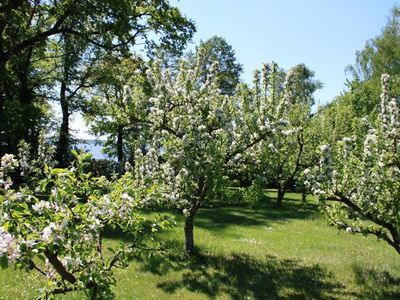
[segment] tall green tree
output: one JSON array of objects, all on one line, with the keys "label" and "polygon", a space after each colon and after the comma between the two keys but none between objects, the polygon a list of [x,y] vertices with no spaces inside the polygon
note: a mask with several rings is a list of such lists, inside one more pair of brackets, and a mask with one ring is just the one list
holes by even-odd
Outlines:
[{"label": "tall green tree", "polygon": [[142,105],[151,94],[151,88],[147,80],[145,62],[139,57],[122,58],[114,57],[107,57],[109,58],[96,67],[98,67],[97,77],[94,79],[97,83],[90,92],[92,96],[86,104],[84,110],[85,118],[90,125],[91,132],[97,135],[106,137],[104,149],[111,157],[116,157],[118,162],[127,161],[133,161],[134,151],[132,151],[132,145],[138,143],[142,145],[146,144],[145,137],[146,126],[139,121],[145,117],[147,110]]},{"label": "tall green tree", "polygon": [[[367,41],[363,49],[356,54],[356,61],[354,65],[348,67],[348,71],[352,74],[353,78],[349,83],[349,92],[351,96],[344,96],[345,100],[351,104],[358,117],[369,115],[375,119],[379,113],[380,78],[383,73],[390,75],[393,82],[400,81],[400,8],[395,6],[392,10],[390,16],[386,25],[378,36]],[[400,92],[400,87],[395,87],[391,92],[393,97]]]},{"label": "tall green tree", "polygon": [[67,166],[71,157],[70,150],[71,140],[69,126],[71,114],[82,106],[83,98],[82,89],[89,86],[89,80],[94,74],[93,65],[96,59],[100,59],[99,55],[87,56],[85,52],[87,51],[88,43],[82,39],[72,36],[66,34],[62,34],[58,45],[60,53],[60,59],[56,61],[54,83],[54,88],[59,86],[58,97],[56,97],[60,103],[62,117],[58,137],[56,155],[56,159],[62,167]]},{"label": "tall green tree", "polygon": [[[32,118],[22,112],[19,124],[23,127],[21,136],[11,137],[3,133],[10,130],[2,124],[7,124],[11,115],[9,107],[18,107],[18,101],[38,106],[38,100],[34,93],[46,85],[40,79],[38,84],[34,86],[32,78],[39,79],[37,75],[40,70],[33,63],[49,56],[49,45],[55,42],[63,43],[67,40],[71,40],[70,44],[74,46],[77,40],[85,42],[79,44],[86,46],[80,51],[81,56],[98,57],[99,52],[128,54],[132,46],[142,43],[148,51],[162,47],[171,51],[181,51],[194,32],[194,25],[189,20],[182,16],[177,8],[170,5],[168,1],[136,1],[132,0],[112,1],[100,1],[96,2],[69,0],[40,2],[28,0],[6,1],[0,8],[0,116],[3,121],[0,129],[2,142],[14,147],[20,138],[30,134],[34,127],[29,122]],[[65,81],[58,77],[55,84],[49,89],[60,88],[59,83]],[[65,137],[67,127],[64,121],[61,137]],[[71,54],[63,56],[64,62],[71,65],[71,59],[64,59]],[[64,77],[73,70],[64,70]],[[64,97],[60,90],[60,98]],[[46,86],[47,92],[50,87]]]},{"label": "tall green tree", "polygon": [[36,47],[31,43],[25,43],[24,46],[20,45],[20,40],[29,40],[29,36],[34,34],[32,28],[40,28],[44,24],[35,17],[38,4],[30,1],[3,1],[0,7],[0,120],[0,144],[3,146],[0,152],[11,151],[15,152],[16,146],[22,138],[34,144],[37,139],[39,132],[46,120],[46,110],[45,99],[40,88],[43,82],[43,73],[37,70],[39,63],[37,58],[43,56],[43,45],[37,42]]},{"label": "tall green tree", "polygon": [[233,95],[237,86],[240,81],[240,76],[243,71],[242,65],[237,61],[234,50],[230,44],[222,37],[215,36],[205,41],[201,41],[197,47],[195,53],[189,54],[189,57],[192,57],[193,62],[197,62],[201,61],[202,70],[200,70],[201,74],[200,78],[204,83],[207,79],[211,65],[216,61],[219,63],[219,71],[217,79],[217,84],[223,94],[228,95]]}]

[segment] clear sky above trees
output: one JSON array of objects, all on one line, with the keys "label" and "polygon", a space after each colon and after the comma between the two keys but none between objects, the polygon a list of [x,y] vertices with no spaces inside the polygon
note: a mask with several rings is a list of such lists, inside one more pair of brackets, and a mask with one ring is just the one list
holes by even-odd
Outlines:
[{"label": "clear sky above trees", "polygon": [[247,82],[251,81],[253,70],[263,62],[276,61],[282,67],[286,69],[299,63],[305,63],[311,70],[315,71],[315,77],[324,83],[324,88],[317,92],[317,99],[322,103],[330,101],[343,90],[346,76],[345,71],[346,66],[354,63],[356,51],[363,49],[365,42],[379,34],[386,23],[391,9],[395,4],[400,5],[400,1],[388,0],[337,0],[333,1],[323,0],[285,0],[281,1],[269,0],[252,0],[248,1],[232,0],[204,0],[200,1],[184,0],[175,0],[170,3],[177,5],[183,13],[196,22],[197,28],[194,38],[194,45],[215,35],[224,37],[236,52],[237,59],[244,67],[243,79]]},{"label": "clear sky above trees", "polygon": [[[233,48],[239,63],[243,64],[244,72],[242,76],[244,81],[251,82],[253,70],[263,62],[276,61],[282,67],[287,69],[299,63],[305,63],[311,70],[315,71],[315,78],[323,82],[325,87],[316,93],[316,103],[327,103],[340,94],[345,87],[346,76],[345,71],[346,66],[354,63],[356,58],[356,51],[363,49],[367,40],[372,38],[379,34],[386,23],[391,9],[395,5],[400,5],[400,1],[390,0],[338,0],[334,1],[322,0],[286,0],[282,1],[266,0],[253,0],[249,1],[233,0],[204,0],[200,1],[186,0],[173,0],[170,4],[178,6],[183,14],[196,22],[197,29],[191,46],[192,50],[201,40],[205,41],[215,35],[223,37]],[[72,124],[73,129],[78,129],[78,137],[88,137],[82,129],[82,121],[77,118]]]}]

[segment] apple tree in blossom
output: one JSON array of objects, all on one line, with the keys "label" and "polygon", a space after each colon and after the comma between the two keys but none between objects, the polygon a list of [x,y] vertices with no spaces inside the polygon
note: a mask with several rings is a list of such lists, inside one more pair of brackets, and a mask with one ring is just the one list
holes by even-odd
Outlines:
[{"label": "apple tree in blossom", "polygon": [[[3,268],[11,264],[28,271],[37,271],[47,279],[45,285],[40,288],[38,298],[47,299],[56,294],[62,294],[72,291],[84,291],[89,299],[113,299],[113,294],[110,288],[116,281],[112,272],[115,267],[125,267],[129,258],[143,247],[148,248],[148,235],[170,225],[170,220],[161,218],[154,221],[148,220],[139,213],[139,209],[143,207],[148,192],[144,189],[131,189],[132,176],[129,171],[119,179],[111,182],[104,177],[97,178],[85,172],[88,155],[76,155],[76,162],[69,168],[62,169],[52,167],[52,160],[47,158],[36,161],[28,158],[29,149],[25,143],[21,149],[19,157],[7,154],[1,158],[0,177],[0,261]],[[106,227],[117,228],[130,236],[129,242],[106,249],[103,246],[103,234]],[[13,184],[11,173],[14,177],[20,170],[26,178],[30,175],[30,179],[17,186]]]},{"label": "apple tree in blossom", "polygon": [[344,138],[336,146],[336,150],[332,153],[330,145],[323,145],[320,149],[321,155],[319,165],[315,170],[306,170],[305,174],[309,185],[317,196],[324,210],[334,225],[349,232],[375,235],[389,244],[400,254],[400,162],[399,150],[400,125],[397,99],[389,97],[389,90],[390,77],[385,74],[381,77],[382,83],[381,105],[377,126],[372,126],[366,121],[368,132],[363,138],[363,143],[357,143],[356,139],[361,137]]},{"label": "apple tree in blossom", "polygon": [[266,140],[271,133],[273,125],[267,117],[263,101],[253,101],[253,97],[223,95],[217,85],[218,63],[214,63],[208,71],[207,79],[204,83],[204,69],[201,64],[201,54],[194,66],[182,60],[177,73],[163,67],[160,62],[154,63],[148,72],[154,95],[148,102],[149,115],[144,121],[150,133],[146,148],[137,147],[135,162],[135,179],[147,182],[157,182],[158,190],[157,196],[181,210],[185,217],[184,228],[186,249],[190,254],[194,249],[194,218],[198,210],[207,202],[220,195],[221,190],[226,188],[228,171],[246,163],[246,157],[256,158],[262,141]]}]

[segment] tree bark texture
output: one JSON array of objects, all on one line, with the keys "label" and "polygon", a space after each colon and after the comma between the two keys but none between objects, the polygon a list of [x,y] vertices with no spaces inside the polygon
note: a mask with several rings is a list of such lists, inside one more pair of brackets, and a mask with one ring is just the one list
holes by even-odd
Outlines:
[{"label": "tree bark texture", "polygon": [[194,226],[194,218],[191,214],[190,216],[185,217],[184,229],[185,237],[185,246],[186,252],[190,254],[193,253],[194,247],[194,236],[193,232]]},{"label": "tree bark texture", "polygon": [[278,189],[277,196],[277,200],[276,205],[277,207],[281,207],[282,206],[282,202],[285,194],[285,188],[279,186]]}]

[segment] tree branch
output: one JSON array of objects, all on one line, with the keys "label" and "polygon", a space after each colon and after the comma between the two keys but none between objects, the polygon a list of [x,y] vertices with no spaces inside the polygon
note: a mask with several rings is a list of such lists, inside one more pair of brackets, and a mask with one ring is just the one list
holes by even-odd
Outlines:
[{"label": "tree branch", "polygon": [[37,266],[32,259],[31,261],[30,259],[29,264],[30,262],[30,267],[36,270],[41,274],[45,276],[47,275],[44,271],[37,267]]},{"label": "tree branch", "polygon": [[372,214],[368,212],[364,212],[359,206],[354,203],[349,199],[342,194],[338,193],[338,194],[327,198],[328,201],[334,201],[342,203],[348,206],[354,211],[358,213],[362,216],[378,225],[388,230],[391,235],[392,239],[391,241],[388,236],[386,240],[392,247],[393,246],[400,255],[400,237],[399,233],[394,225],[385,221],[381,220]]},{"label": "tree branch", "polygon": [[261,134],[260,133],[259,137],[254,140],[243,148],[239,149],[237,149],[234,151],[230,153],[228,153],[225,159],[226,164],[230,159],[231,159],[237,154],[245,151],[256,145],[258,143],[265,139],[267,135],[267,132],[265,132]]},{"label": "tree branch", "polygon": [[292,173],[288,179],[285,184],[285,186],[294,179],[294,178],[300,167],[300,162],[301,156],[303,152],[304,144],[303,136],[301,132],[300,132],[297,137],[298,144],[299,146],[299,150],[296,159],[295,168]]},{"label": "tree branch", "polygon": [[76,277],[75,279],[74,275],[67,271],[56,255],[49,250],[47,248],[44,252],[45,255],[51,264],[62,278],[72,284],[74,284],[76,281]]}]

